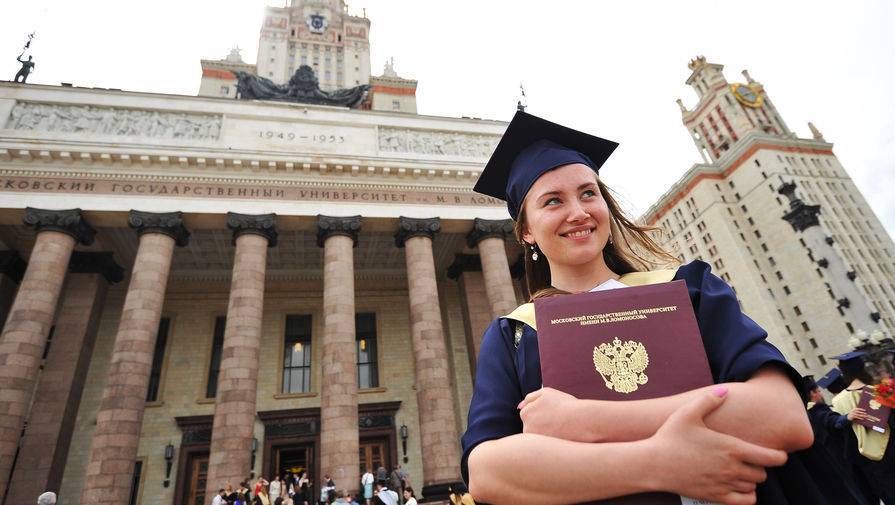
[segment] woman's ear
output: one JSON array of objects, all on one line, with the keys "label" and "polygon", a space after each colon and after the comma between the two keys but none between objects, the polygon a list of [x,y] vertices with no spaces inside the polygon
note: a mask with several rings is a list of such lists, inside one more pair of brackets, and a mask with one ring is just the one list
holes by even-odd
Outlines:
[{"label": "woman's ear", "polygon": [[529,230],[528,225],[523,225],[521,235],[524,242],[528,245],[532,245],[535,243],[535,239],[533,235]]}]

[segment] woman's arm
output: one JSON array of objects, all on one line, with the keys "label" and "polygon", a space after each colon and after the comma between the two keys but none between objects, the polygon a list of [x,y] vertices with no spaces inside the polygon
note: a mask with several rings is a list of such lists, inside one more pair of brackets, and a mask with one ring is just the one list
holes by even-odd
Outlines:
[{"label": "woman's arm", "polygon": [[476,500],[494,504],[551,504],[578,503],[640,492],[663,491],[730,504],[755,503],[754,487],[766,477],[763,467],[783,464],[787,456],[781,451],[768,449],[707,429],[702,419],[724,402],[724,390],[719,392],[702,392],[671,415],[652,437],[632,442],[582,443],[525,433],[484,442],[473,449],[468,459],[470,492]]},{"label": "woman's arm", "polygon": [[[570,396],[552,389],[543,389],[529,394],[520,405],[524,432],[583,442],[621,442],[645,439],[653,435],[671,414],[682,405],[715,386],[703,388],[663,398],[619,402],[590,400],[577,400]],[[768,366],[759,369],[747,382],[723,384],[731,391],[723,406],[706,417],[706,425],[711,429],[764,447],[792,451],[806,448],[813,443],[813,433],[802,402],[787,376],[776,367]]]}]

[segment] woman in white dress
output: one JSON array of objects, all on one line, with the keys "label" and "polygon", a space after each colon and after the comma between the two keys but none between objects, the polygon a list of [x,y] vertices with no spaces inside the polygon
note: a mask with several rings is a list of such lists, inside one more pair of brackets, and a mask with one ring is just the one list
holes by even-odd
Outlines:
[{"label": "woman in white dress", "polygon": [[279,475],[275,475],[273,480],[270,482],[269,489],[269,495],[272,503],[276,501],[276,499],[280,496],[281,492],[281,480]]}]

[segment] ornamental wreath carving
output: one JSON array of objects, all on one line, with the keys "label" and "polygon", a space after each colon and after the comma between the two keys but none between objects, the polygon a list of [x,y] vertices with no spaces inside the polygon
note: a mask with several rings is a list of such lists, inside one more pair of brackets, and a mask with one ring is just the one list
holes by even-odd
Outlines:
[{"label": "ornamental wreath carving", "polygon": [[379,150],[385,152],[395,152],[480,158],[490,157],[500,138],[495,136],[468,134],[456,132],[439,132],[419,131],[407,129],[379,128]]},{"label": "ornamental wreath carving", "polygon": [[25,102],[20,102],[12,109],[6,129],[127,136],[159,138],[203,140],[217,140],[220,136],[222,118],[218,115],[207,115],[176,113],[104,107],[59,105]]}]

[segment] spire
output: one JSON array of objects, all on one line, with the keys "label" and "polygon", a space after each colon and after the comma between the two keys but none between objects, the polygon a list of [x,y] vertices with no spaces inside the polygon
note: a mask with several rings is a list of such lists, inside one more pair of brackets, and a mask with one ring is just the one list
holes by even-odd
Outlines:
[{"label": "spire", "polygon": [[394,67],[394,57],[392,57],[386,61],[383,72],[383,77],[398,77]]},{"label": "spire", "polygon": [[808,122],[808,126],[815,140],[825,141],[825,140],[822,134],[818,129],[812,122]]},{"label": "spire", "polygon": [[675,100],[680,109],[682,113],[686,113],[688,112],[686,108],[683,103],[683,101],[679,98]]},{"label": "spire", "polygon": [[241,49],[237,46],[232,48],[229,53],[225,60],[232,63],[244,63],[244,62],[241,56]]},{"label": "spire", "polygon": [[749,84],[755,83],[755,80],[752,78],[747,69],[743,69],[741,73]]}]

